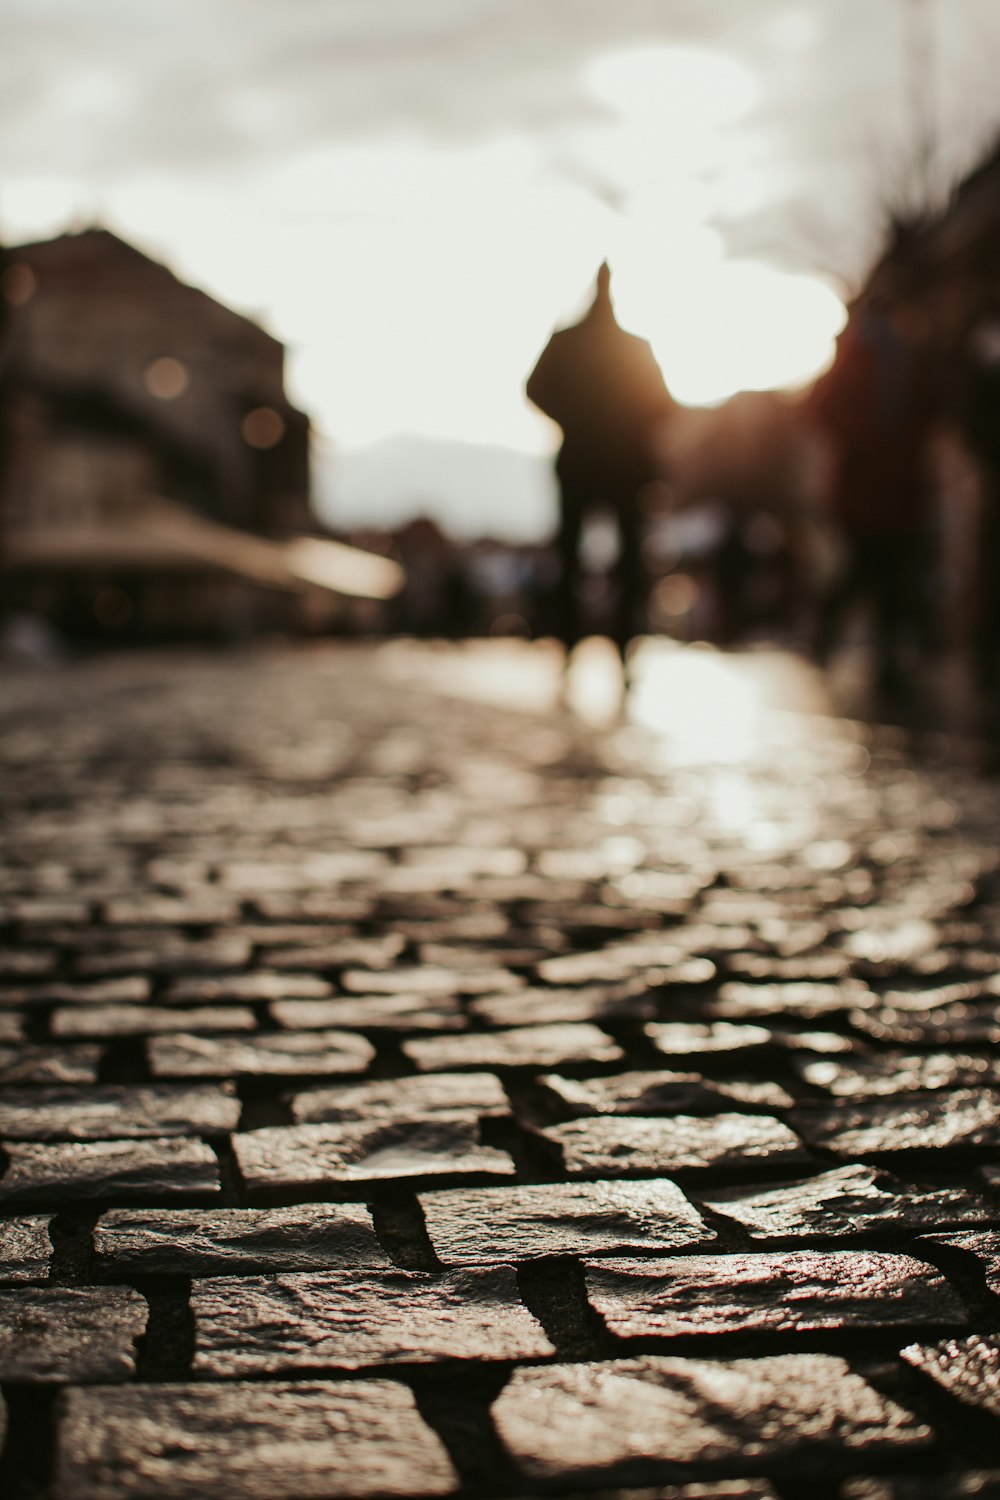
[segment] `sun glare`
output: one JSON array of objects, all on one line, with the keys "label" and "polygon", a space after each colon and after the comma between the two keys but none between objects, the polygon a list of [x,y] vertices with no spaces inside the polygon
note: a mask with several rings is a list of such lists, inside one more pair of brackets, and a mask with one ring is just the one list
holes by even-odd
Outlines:
[{"label": "sun glare", "polygon": [[648,337],[675,398],[689,405],[716,405],[740,391],[795,388],[815,377],[832,359],[835,339],[847,316],[842,302],[831,288],[816,278],[785,273],[750,262],[730,261],[720,254],[708,254],[668,273],[642,274],[641,261],[625,258],[616,283],[618,312],[622,323]]},{"label": "sun glare", "polygon": [[[687,405],[716,405],[740,391],[796,387],[814,377],[829,360],[845,314],[836,292],[817,279],[727,257],[721,236],[711,225],[737,210],[761,206],[781,185],[755,157],[753,112],[760,99],[760,84],[750,69],[723,53],[687,47],[646,46],[600,56],[583,71],[582,86],[610,115],[610,123],[590,133],[585,146],[627,186],[610,250],[617,312],[624,325],[649,338],[674,394]],[[760,202],[747,204],[747,192],[760,194]]]}]

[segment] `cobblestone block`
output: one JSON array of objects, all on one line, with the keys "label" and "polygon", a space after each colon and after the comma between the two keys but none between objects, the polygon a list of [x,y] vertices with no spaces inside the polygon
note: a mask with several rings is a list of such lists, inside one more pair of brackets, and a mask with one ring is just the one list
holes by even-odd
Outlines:
[{"label": "cobblestone block", "polygon": [[951,1395],[996,1417],[1000,1417],[1000,1339],[996,1335],[982,1336],[975,1334],[961,1340],[950,1339],[931,1346],[911,1345],[901,1351],[903,1359],[927,1375]]},{"label": "cobblestone block", "polygon": [[65,898],[43,897],[17,899],[0,903],[0,920],[25,926],[44,926],[55,923],[66,925],[84,925],[90,920],[90,909],[87,902]]},{"label": "cobblestone block", "polygon": [[476,1264],[564,1254],[613,1254],[631,1250],[665,1250],[709,1243],[716,1237],[674,1182],[662,1181],[546,1184],[421,1193],[420,1199],[431,1244],[445,1265]]},{"label": "cobblestone block", "polygon": [[800,1140],[781,1122],[769,1116],[728,1113],[702,1116],[677,1115],[665,1118],[601,1117],[577,1120],[544,1129],[541,1134],[561,1150],[566,1171],[571,1175],[614,1174],[636,1172],[658,1173],[697,1169],[720,1169],[757,1161],[797,1163],[808,1159]]},{"label": "cobblestone block", "polygon": [[735,1022],[753,1021],[759,1018],[790,1018],[810,1022],[858,1009],[864,1009],[877,1003],[875,995],[863,983],[848,981],[840,984],[803,981],[796,982],[755,984],[735,981],[721,985],[716,998],[707,1002],[704,1009],[706,1015]]},{"label": "cobblestone block", "polygon": [[325,998],[333,994],[333,986],[329,981],[310,973],[256,971],[248,973],[208,977],[189,976],[172,981],[164,995],[165,1002],[183,1005],[213,1005],[222,1002],[244,1002],[278,1000],[289,998]]},{"label": "cobblestone block", "polygon": [[931,1235],[924,1237],[931,1244],[937,1243],[960,1249],[975,1255],[982,1263],[989,1289],[1000,1296],[1000,1231],[965,1231],[942,1235]]},{"label": "cobblestone block", "polygon": [[239,914],[239,902],[215,892],[203,892],[194,896],[180,897],[157,896],[145,894],[137,897],[119,897],[103,903],[101,915],[106,922],[113,926],[153,926],[178,927],[223,925],[235,922]]},{"label": "cobblestone block", "polygon": [[174,974],[240,970],[248,964],[252,955],[251,944],[238,935],[217,937],[200,941],[187,941],[164,934],[153,946],[87,954],[74,959],[74,971],[83,976],[108,976],[138,973]]},{"label": "cobblestone block", "polygon": [[912,1011],[883,1006],[870,1011],[852,1012],[851,1021],[853,1026],[880,1043],[900,1047],[912,1046],[978,1048],[995,1046],[1000,1039],[1000,1008],[996,1004],[977,1006],[963,1002],[956,1003],[922,1011]]},{"label": "cobblestone block", "polygon": [[0,1204],[39,1200],[54,1204],[69,1201],[116,1198],[126,1200],[186,1197],[211,1193],[219,1190],[218,1162],[213,1152],[200,1141],[169,1138],[162,1139],[74,1142],[51,1144],[32,1142],[12,1143],[7,1149],[8,1167],[0,1182]]},{"label": "cobblestone block", "polygon": [[436,1033],[463,1030],[466,1025],[465,1014],[457,998],[450,996],[427,997],[419,995],[391,994],[317,1000],[307,999],[288,999],[271,1004],[270,1013],[279,1026],[291,1030],[315,1030],[340,1027],[365,1031],[414,1032],[428,1031]]},{"label": "cobblestone block", "polygon": [[1000,1058],[984,1054],[953,1054],[945,1053],[911,1054],[889,1051],[847,1060],[793,1058],[793,1065],[807,1082],[838,1097],[862,1099],[920,1093],[940,1089],[962,1090],[1000,1083]]},{"label": "cobblestone block", "polygon": [[548,1357],[556,1352],[540,1325],[520,1303],[513,1269],[501,1267],[430,1276],[426,1273],[400,1271],[344,1274],[294,1275],[195,1282],[191,1301],[196,1331],[194,1371],[225,1378],[334,1368],[346,1370],[413,1362],[532,1359]]},{"label": "cobblestone block", "polygon": [[964,1310],[942,1277],[909,1256],[877,1253],[808,1251],[779,1254],[752,1253],[648,1260],[618,1260],[586,1263],[589,1299],[613,1333],[621,1337],[672,1336],[766,1330],[774,1332],[952,1323],[962,1327],[967,1321]]},{"label": "cobblestone block", "polygon": [[663,1486],[653,1488],[601,1490],[576,1491],[564,1496],[564,1500],[779,1500],[777,1493],[767,1480],[759,1479],[733,1479],[713,1482]]},{"label": "cobblestone block", "polygon": [[[698,984],[714,977],[715,969],[707,960],[700,960],[692,968],[684,948],[674,943],[657,938],[647,942],[635,941],[607,945],[594,952],[584,952],[562,955],[547,959],[537,966],[537,977],[552,985],[574,984],[614,983],[639,973],[646,974],[655,970],[657,984],[666,985]],[[628,913],[608,913],[622,920]]]},{"label": "cobblestone block", "polygon": [[470,995],[518,989],[525,984],[523,979],[504,968],[460,970],[435,966],[398,966],[388,970],[346,969],[339,978],[344,990],[360,994],[404,994],[430,996],[453,995]]},{"label": "cobblestone block", "polygon": [[383,1121],[407,1122],[416,1118],[438,1115],[489,1117],[504,1116],[510,1114],[510,1103],[499,1079],[490,1073],[434,1073],[353,1085],[344,1085],[313,1089],[294,1095],[289,1104],[295,1123],[317,1123],[339,1121],[363,1121],[371,1124]]},{"label": "cobblestone block", "polygon": [[93,1241],[96,1253],[115,1274],[148,1274],[229,1275],[254,1272],[324,1270],[355,1266],[368,1269],[389,1268],[391,1264],[376,1236],[368,1208],[354,1204],[335,1205],[309,1204],[278,1209],[116,1210],[103,1214],[95,1227]]},{"label": "cobblestone block", "polygon": [[265,1128],[234,1136],[233,1145],[239,1168],[249,1189],[304,1189],[312,1185],[430,1176],[472,1175],[509,1176],[515,1171],[508,1153],[480,1144],[478,1120],[439,1115],[405,1122],[366,1123],[353,1121]]},{"label": "cobblestone block", "polygon": [[94,1382],[125,1380],[135,1373],[134,1343],[145,1331],[148,1309],[144,1298],[129,1288],[86,1289],[63,1287],[47,1287],[0,1291],[0,1381],[37,1383]]},{"label": "cobblestone block", "polygon": [[666,1057],[689,1059],[723,1053],[737,1053],[773,1045],[774,1037],[769,1029],[756,1025],[719,1021],[712,1023],[686,1023],[682,1022],[650,1023],[644,1030],[656,1049]]},{"label": "cobblestone block", "polygon": [[987,1204],[976,1195],[959,1188],[914,1186],[868,1166],[855,1165],[839,1168],[808,1179],[778,1186],[750,1185],[695,1196],[709,1208],[739,1222],[756,1241],[767,1241],[816,1236],[835,1238],[882,1231],[888,1228],[927,1229],[950,1223],[958,1225],[989,1223],[995,1216]]},{"label": "cobblestone block", "polygon": [[91,983],[47,983],[30,987],[6,988],[0,991],[0,1005],[24,1006],[85,1004],[89,1005],[138,1004],[147,1001],[151,988],[149,979],[144,976],[134,975]]},{"label": "cobblestone block", "polygon": [[50,1029],[54,1037],[78,1038],[143,1036],[161,1033],[196,1031],[235,1033],[255,1031],[256,1020],[252,1010],[243,1006],[223,1006],[191,1008],[187,1009],[145,1005],[81,1006],[68,1009],[59,1009],[50,1017]]},{"label": "cobblestone block", "polygon": [[925,1478],[914,1477],[853,1479],[845,1482],[841,1491],[842,1500],[1000,1500],[1000,1470],[971,1472],[964,1474],[938,1474]]},{"label": "cobblestone block", "polygon": [[5,1046],[9,1044],[22,1043],[25,1039],[24,1021],[21,1015],[8,1011],[0,1011],[0,1044]]},{"label": "cobblestone block", "polygon": [[304,1033],[264,1033],[251,1037],[207,1036],[183,1033],[151,1038],[147,1045],[151,1073],[158,1078],[247,1076],[310,1077],[359,1074],[365,1072],[375,1055],[375,1048],[360,1035],[342,1031],[321,1031]]},{"label": "cobblestone block", "polygon": [[839,1104],[831,1109],[801,1109],[792,1114],[793,1123],[811,1145],[850,1158],[952,1148],[1000,1146],[1000,1092],[988,1090],[957,1090],[911,1095],[898,1100],[884,1099]]},{"label": "cobblestone block", "polygon": [[777,983],[815,983],[841,980],[850,977],[851,962],[847,956],[838,952],[826,951],[820,953],[802,954],[788,957],[752,952],[731,954],[726,962],[730,975],[748,980]]},{"label": "cobblestone block", "polygon": [[[312,892],[317,887],[336,885],[379,877],[389,867],[385,856],[372,850],[356,849],[305,852],[293,862],[274,857],[260,860],[245,859],[228,861],[220,872],[220,882],[227,889],[246,896],[285,890],[293,892]],[[323,910],[333,912],[340,893],[331,892]]]},{"label": "cobblestone block", "polygon": [[322,933],[300,936],[289,946],[272,947],[270,943],[278,941],[273,934],[263,936],[267,948],[267,961],[273,968],[288,969],[304,969],[312,972],[359,966],[367,970],[383,970],[392,965],[405,946],[405,939],[398,933],[385,934],[377,937],[356,937],[345,931],[340,937],[324,940]]},{"label": "cobblestone block", "polygon": [[517,1371],[491,1409],[502,1442],[529,1479],[549,1483],[579,1478],[647,1482],[698,1464],[730,1464],[735,1468],[807,1453],[843,1464],[850,1458],[912,1451],[929,1441],[930,1431],[911,1413],[880,1395],[841,1359],[822,1355],[787,1355],[764,1359],[718,1362],[653,1357],[596,1364],[558,1365]]},{"label": "cobblestone block", "polygon": [[17,1047],[0,1046],[0,1086],[25,1084],[56,1085],[88,1084],[96,1082],[102,1051],[101,1046],[84,1044],[75,1046],[38,1044],[27,1044]]},{"label": "cobblestone block", "polygon": [[266,921],[273,923],[319,923],[338,922],[351,923],[367,921],[372,915],[374,902],[369,896],[317,891],[306,891],[290,894],[255,891],[250,898],[250,905]]},{"label": "cobblestone block", "polygon": [[25,949],[0,949],[0,978],[11,979],[45,978],[52,974],[56,967],[56,956],[49,951]]},{"label": "cobblestone block", "polygon": [[354,1500],[377,1496],[426,1497],[453,1494],[459,1481],[439,1439],[422,1421],[410,1390],[390,1380],[360,1382],[256,1383],[213,1386],[204,1384],[86,1389],[67,1391],[59,1414],[56,1500]]},{"label": "cobblestone block", "polygon": [[575,989],[534,987],[511,994],[482,996],[470,1001],[469,1014],[489,1027],[513,1027],[598,1022],[604,1019],[650,1019],[657,1014],[657,1000],[647,980],[643,978],[604,986],[590,985]]},{"label": "cobblestone block", "polygon": [[0,1138],[11,1140],[93,1140],[155,1136],[225,1134],[236,1128],[241,1108],[233,1084],[193,1087],[162,1084],[149,1086],[108,1085],[80,1088],[23,1089],[0,1096]]},{"label": "cobblestone block", "polygon": [[545,1026],[530,1026],[487,1033],[414,1039],[403,1042],[403,1050],[421,1071],[467,1067],[540,1067],[547,1068],[575,1064],[622,1062],[624,1055],[616,1043],[596,1026],[582,1023]]},{"label": "cobblestone block", "polygon": [[630,1115],[647,1116],[678,1114],[692,1110],[716,1112],[727,1103],[746,1103],[773,1109],[791,1108],[795,1102],[781,1085],[767,1080],[739,1079],[719,1080],[706,1078],[694,1072],[680,1073],[664,1070],[628,1072],[608,1077],[578,1080],[551,1074],[542,1076],[538,1081],[559,1103],[575,1115]]},{"label": "cobblestone block", "polygon": [[22,1216],[14,1219],[0,1219],[0,1282],[14,1282],[44,1280],[48,1274],[51,1251],[48,1229],[50,1216]]}]

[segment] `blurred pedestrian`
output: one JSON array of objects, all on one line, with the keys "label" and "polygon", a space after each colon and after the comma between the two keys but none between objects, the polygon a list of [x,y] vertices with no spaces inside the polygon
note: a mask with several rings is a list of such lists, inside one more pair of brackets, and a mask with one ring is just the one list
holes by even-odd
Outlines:
[{"label": "blurred pedestrian", "polygon": [[996,585],[1000,568],[1000,310],[990,298],[983,301],[964,341],[959,363],[957,420],[961,435],[978,468],[981,481],[980,509],[977,527],[972,637],[974,682],[988,701],[991,733],[1000,729],[1000,710],[996,703],[996,690],[1000,683],[1000,591]]},{"label": "blurred pedestrian", "polygon": [[816,658],[825,665],[841,634],[848,611],[859,601],[870,605],[874,619],[874,646],[878,688],[889,695],[903,687],[902,657],[909,636],[926,645],[930,637],[924,574],[926,447],[935,408],[919,312],[904,295],[895,268],[882,267],[853,308],[831,368],[812,390],[808,410],[830,442],[829,514],[843,553],[839,571],[820,601],[814,640]]},{"label": "blurred pedestrian", "polygon": [[528,399],[561,427],[564,439],[555,463],[561,498],[557,542],[560,568],[556,604],[557,628],[568,652],[586,632],[582,604],[584,523],[593,513],[610,512],[618,527],[618,553],[612,568],[611,632],[624,664],[629,641],[645,627],[648,586],[642,561],[640,489],[660,472],[657,451],[675,407],[648,342],[622,329],[616,319],[610,293],[610,270],[605,262],[598,271],[593,302],[579,324],[554,332],[526,384]]}]

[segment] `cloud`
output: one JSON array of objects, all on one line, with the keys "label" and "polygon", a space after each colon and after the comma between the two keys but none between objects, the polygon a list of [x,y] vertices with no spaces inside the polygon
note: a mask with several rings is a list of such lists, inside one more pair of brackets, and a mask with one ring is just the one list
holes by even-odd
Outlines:
[{"label": "cloud", "polygon": [[[282,152],[306,142],[411,129],[444,138],[467,138],[502,130],[545,130],[596,111],[580,92],[577,76],[585,60],[601,51],[645,39],[680,40],[722,36],[747,0],[677,0],[667,10],[656,0],[482,0],[284,0],[144,0],[141,5],[114,0],[14,0],[6,24],[0,75],[0,160],[5,171],[76,170],[109,176],[141,166],[206,167]],[[781,12],[780,0],[758,0],[758,15]]]}]

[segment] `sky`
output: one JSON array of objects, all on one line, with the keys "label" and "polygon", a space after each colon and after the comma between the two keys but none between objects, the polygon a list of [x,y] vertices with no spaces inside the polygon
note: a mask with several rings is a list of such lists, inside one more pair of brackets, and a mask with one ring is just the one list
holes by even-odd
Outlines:
[{"label": "sky", "polygon": [[559,434],[523,400],[523,381],[552,328],[583,310],[600,260],[609,258],[620,321],[650,339],[673,392],[688,403],[713,403],[738,389],[802,383],[828,358],[845,298],[877,250],[880,209],[915,181],[914,129],[928,129],[934,151],[926,186],[936,196],[1000,125],[992,74],[1000,38],[997,0],[215,0],[2,0],[0,29],[0,232],[10,243],[103,222],[226,303],[253,315],[287,344],[289,395],[314,418],[319,499],[334,523],[389,520],[435,507],[457,530],[536,534],[552,519],[548,459]]}]

